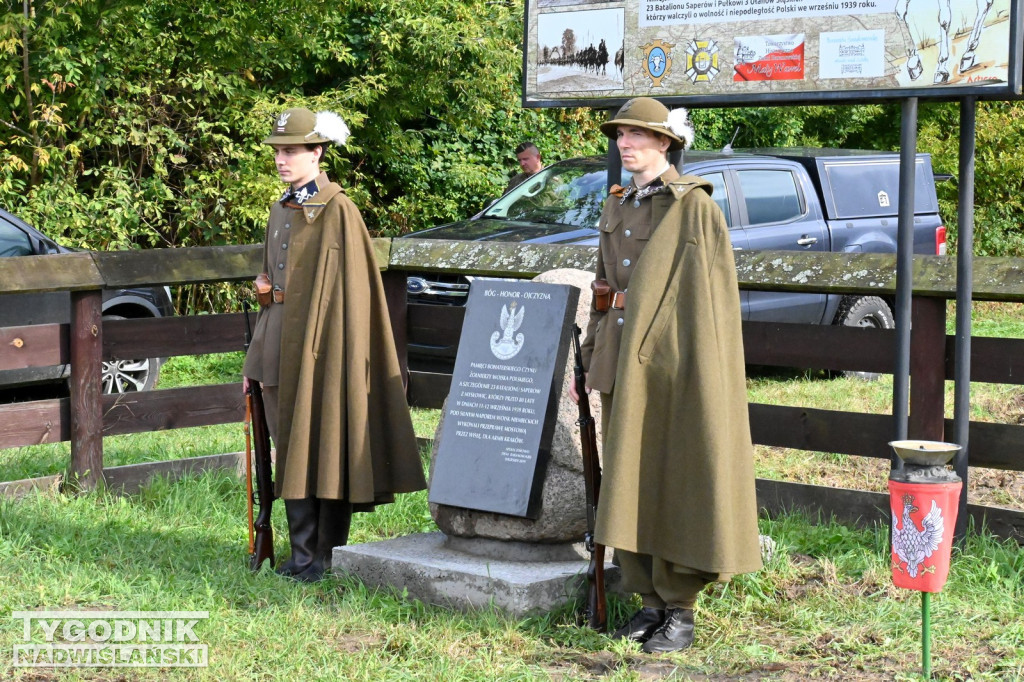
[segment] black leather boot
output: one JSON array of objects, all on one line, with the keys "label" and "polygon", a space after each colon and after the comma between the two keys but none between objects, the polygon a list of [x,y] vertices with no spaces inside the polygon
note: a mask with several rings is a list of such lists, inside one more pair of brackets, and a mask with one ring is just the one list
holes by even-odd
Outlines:
[{"label": "black leather boot", "polygon": [[690,646],[694,639],[694,614],[692,609],[675,608],[668,610],[664,621],[644,644],[642,648],[645,653],[664,653],[682,650]]},{"label": "black leather boot", "polygon": [[316,582],[322,579],[326,571],[331,567],[332,557],[334,547],[346,545],[350,528],[352,513],[352,503],[329,499],[319,499],[319,511],[317,545],[313,562],[304,570],[294,575],[294,579],[304,582]]},{"label": "black leather boot", "polygon": [[294,577],[310,568],[315,561],[318,537],[319,513],[319,502],[315,497],[298,500],[284,500],[289,531],[289,538],[292,552],[290,558],[276,569],[277,573],[284,576]]},{"label": "black leather boot", "polygon": [[638,642],[646,642],[659,627],[665,618],[665,610],[651,607],[643,607],[632,616],[628,623],[616,630],[612,635],[612,639],[627,639]]}]

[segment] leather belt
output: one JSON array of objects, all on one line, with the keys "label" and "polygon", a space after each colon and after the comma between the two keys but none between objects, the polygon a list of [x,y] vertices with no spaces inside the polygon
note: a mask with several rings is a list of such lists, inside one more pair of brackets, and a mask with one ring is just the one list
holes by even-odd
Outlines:
[{"label": "leather belt", "polygon": [[610,306],[611,309],[622,310],[625,308],[626,298],[626,291],[617,291],[613,294]]},{"label": "leather belt", "polygon": [[273,302],[279,304],[284,302],[284,290],[276,287],[273,290]]}]

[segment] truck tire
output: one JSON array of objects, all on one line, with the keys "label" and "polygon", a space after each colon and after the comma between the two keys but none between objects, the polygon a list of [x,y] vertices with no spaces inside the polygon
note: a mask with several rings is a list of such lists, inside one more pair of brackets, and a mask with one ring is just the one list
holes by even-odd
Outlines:
[{"label": "truck tire", "polygon": [[[888,304],[880,297],[870,296],[866,297],[846,297],[842,302],[836,316],[835,324],[845,326],[884,329],[893,329],[895,325],[893,314]],[[843,372],[843,376],[865,380],[875,380],[879,377],[878,373],[848,370]]]},{"label": "truck tire", "polygon": [[[107,394],[121,394],[129,392],[149,390],[153,389],[157,382],[161,362],[160,358],[144,358],[142,359],[127,359],[103,361],[101,369],[102,393]],[[103,320],[114,320],[125,319],[122,315],[103,315]]]}]

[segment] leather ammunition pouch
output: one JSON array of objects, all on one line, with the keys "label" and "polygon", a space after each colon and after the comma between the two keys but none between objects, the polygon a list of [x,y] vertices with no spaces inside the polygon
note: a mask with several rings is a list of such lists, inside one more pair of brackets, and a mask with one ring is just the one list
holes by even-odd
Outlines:
[{"label": "leather ammunition pouch", "polygon": [[606,280],[596,279],[591,284],[593,299],[593,308],[598,312],[605,312],[611,307],[612,299],[612,289]]},{"label": "leather ammunition pouch", "polygon": [[267,273],[260,273],[255,280],[255,286],[258,302],[260,306],[265,306],[270,305],[273,300],[272,284]]},{"label": "leather ammunition pouch", "polygon": [[607,281],[597,279],[592,282],[591,286],[593,294],[593,301],[594,309],[598,312],[605,312],[610,309],[621,310],[625,309],[626,291],[613,291]]}]

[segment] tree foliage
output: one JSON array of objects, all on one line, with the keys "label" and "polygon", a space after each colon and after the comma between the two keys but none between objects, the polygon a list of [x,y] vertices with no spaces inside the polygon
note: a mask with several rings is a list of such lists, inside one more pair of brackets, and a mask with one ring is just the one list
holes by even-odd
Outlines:
[{"label": "tree foliage", "polygon": [[[1024,218],[1024,195],[1021,190],[1024,173],[1024,108],[1020,102],[979,102],[976,113],[974,201],[974,255],[1024,257],[1024,235],[1020,228]],[[938,184],[940,207],[950,229],[951,242],[956,243],[958,220],[960,107],[955,103],[929,105],[920,116],[919,140],[921,149],[931,151],[936,171],[954,176],[952,181]]]},{"label": "tree foliage", "polygon": [[[346,187],[376,234],[395,235],[467,216],[499,193],[516,164],[511,150],[522,140],[533,139],[548,162],[581,154],[604,152],[607,143],[596,128],[607,113],[573,109],[525,110],[520,103],[522,0],[351,0],[341,4],[286,0],[6,0],[0,26],[0,203],[67,244],[107,249],[261,242],[267,206],[280,190],[269,151],[261,144],[277,111],[296,104],[340,112],[354,132],[348,146],[328,152],[328,173]],[[734,138],[736,147],[803,145],[897,148],[899,105],[693,110],[698,148],[718,148]],[[1024,252],[1013,228],[1024,212],[1019,192],[1022,109],[1018,104],[981,104],[978,165],[978,242],[982,252]],[[921,150],[934,152],[937,170],[956,173],[956,108],[932,104],[921,113]],[[941,195],[947,220],[955,218],[955,185]]]},{"label": "tree foliage", "polygon": [[341,6],[285,0],[153,0],[148,1],[36,0],[8,4],[0,23],[0,129],[0,201],[52,235],[74,244],[101,249],[261,241],[268,202],[280,191],[269,152],[261,143],[275,114],[288,105],[337,110],[354,130],[349,146],[330,152],[328,171],[345,186],[361,208],[372,230],[395,234],[462,217],[501,191],[515,160],[510,150],[523,139],[534,139],[550,160],[600,150],[602,142],[591,134],[597,117],[588,111],[524,111],[519,105],[521,6],[483,1],[374,3],[357,0]]}]

